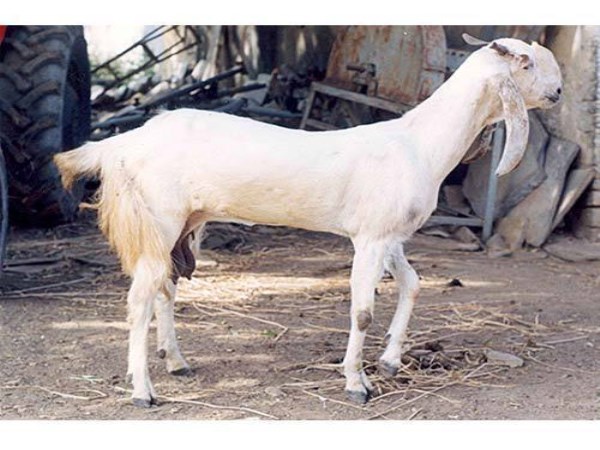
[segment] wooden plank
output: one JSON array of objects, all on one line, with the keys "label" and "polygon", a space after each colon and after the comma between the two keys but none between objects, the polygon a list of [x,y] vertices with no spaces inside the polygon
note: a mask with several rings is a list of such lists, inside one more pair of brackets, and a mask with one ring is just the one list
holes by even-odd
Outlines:
[{"label": "wooden plank", "polygon": [[303,115],[300,126],[300,129],[306,129],[307,121],[311,119],[309,119],[315,97],[314,82],[311,86],[305,107],[303,113]]},{"label": "wooden plank", "polygon": [[561,223],[565,216],[575,204],[593,180],[595,171],[591,168],[585,169],[577,169],[570,172],[567,179],[565,188],[552,224],[552,231]]}]

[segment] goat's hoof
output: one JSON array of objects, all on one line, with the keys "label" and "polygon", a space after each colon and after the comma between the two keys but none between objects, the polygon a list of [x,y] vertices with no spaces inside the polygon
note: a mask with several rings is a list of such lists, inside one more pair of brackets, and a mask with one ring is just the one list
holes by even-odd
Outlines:
[{"label": "goat's hoof", "polygon": [[398,367],[393,365],[388,362],[383,360],[379,360],[378,369],[378,370],[384,377],[388,378],[392,378],[396,376],[398,372],[399,368]]},{"label": "goat's hoof", "polygon": [[363,405],[367,403],[370,397],[370,393],[368,390],[362,391],[354,391],[346,390],[346,392],[348,399],[355,403]]},{"label": "goat's hoof", "polygon": [[195,375],[195,371],[192,368],[188,367],[184,367],[177,369],[168,372],[172,375],[182,377],[191,377]]},{"label": "goat's hoof", "polygon": [[135,407],[142,408],[150,408],[157,405],[157,403],[156,398],[152,397],[149,398],[149,399],[135,398],[136,397],[132,398],[132,403]]}]

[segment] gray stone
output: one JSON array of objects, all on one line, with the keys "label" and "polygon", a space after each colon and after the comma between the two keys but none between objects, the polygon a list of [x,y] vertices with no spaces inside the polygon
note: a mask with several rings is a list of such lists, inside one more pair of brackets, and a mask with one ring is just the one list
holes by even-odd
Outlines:
[{"label": "gray stone", "polygon": [[[535,113],[529,112],[530,130],[528,147],[520,164],[513,172],[498,179],[494,218],[503,217],[532,191],[543,182],[546,176],[544,169],[544,150],[548,144],[549,135]],[[491,158],[492,153],[488,152],[485,156],[470,165],[463,186],[463,191],[474,212],[480,217],[484,218],[486,198],[488,186]]]},{"label": "gray stone", "polygon": [[277,387],[272,386],[265,388],[265,393],[271,397],[276,398],[281,398],[286,396],[285,392],[279,388]]},{"label": "gray stone", "polygon": [[452,236],[451,235],[447,230],[448,227],[436,226],[432,227],[426,227],[422,228],[419,232],[425,235],[432,236],[434,236],[444,238],[449,238]]},{"label": "gray stone", "polygon": [[553,238],[551,243],[546,244],[543,248],[548,253],[561,259],[573,262],[594,261],[600,260],[600,243],[594,243],[581,239],[576,239],[572,237],[561,237],[559,238]]},{"label": "gray stone", "polygon": [[511,367],[512,368],[522,367],[524,364],[524,360],[517,356],[512,354],[494,350],[490,349],[486,349],[484,352],[488,362],[494,364]]},{"label": "gray stone", "polygon": [[541,246],[546,240],[552,231],[552,226],[559,201],[561,197],[567,172],[580,149],[577,144],[554,137],[552,137],[548,147],[545,168],[547,175],[546,180],[532,192],[526,198],[510,211],[508,215],[500,221],[497,230],[510,245],[511,239],[515,239],[506,230],[514,231],[515,226],[523,228],[524,236],[524,242],[537,247]]},{"label": "gray stone", "polygon": [[478,236],[466,226],[460,226],[457,230],[453,232],[452,237],[460,242],[474,244],[481,246],[481,242]]},{"label": "gray stone", "polygon": [[508,247],[508,246],[500,234],[494,234],[487,240],[486,245],[486,253],[489,258],[497,258],[509,256],[513,253]]}]

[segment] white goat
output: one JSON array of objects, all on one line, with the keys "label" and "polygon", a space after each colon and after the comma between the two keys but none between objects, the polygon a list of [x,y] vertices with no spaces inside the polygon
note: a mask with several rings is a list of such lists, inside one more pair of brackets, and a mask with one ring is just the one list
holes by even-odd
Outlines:
[{"label": "white goat", "polygon": [[362,349],[367,329],[373,317],[375,287],[385,266],[394,276],[399,288],[398,306],[389,329],[389,342],[380,360],[380,367],[386,374],[395,374],[401,363],[401,351],[411,311],[419,290],[419,278],[403,255],[403,243],[425,222],[436,206],[438,191],[443,180],[465,155],[471,143],[486,125],[505,119],[507,132],[505,150],[496,174],[508,174],[520,162],[528,139],[527,108],[547,108],[558,102],[562,88],[560,70],[551,52],[536,43],[529,45],[516,39],[499,39],[474,52],[445,84],[423,103],[399,119],[339,131],[316,132],[288,129],[225,114],[183,109],[159,115],[139,129],[59,155],[55,159],[67,188],[82,175],[99,175],[102,181],[99,206],[100,225],[121,258],[124,271],[133,278],[128,297],[130,329],[128,374],[132,377],[134,405],[148,407],[156,401],[147,366],[147,336],[152,314],[156,313],[159,355],[165,358],[169,373],[186,374],[190,367],[179,351],[174,329],[173,304],[177,277],[191,275],[202,229],[208,221],[280,225],[334,233],[351,238],[355,249],[351,278],[351,325],[349,342],[343,364],[348,395],[355,401],[366,402],[373,388],[362,368]]}]

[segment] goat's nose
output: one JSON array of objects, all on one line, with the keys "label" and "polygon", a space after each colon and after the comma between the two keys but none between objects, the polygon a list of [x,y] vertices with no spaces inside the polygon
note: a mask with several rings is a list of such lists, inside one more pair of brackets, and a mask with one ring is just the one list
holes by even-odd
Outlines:
[{"label": "goat's nose", "polygon": [[562,89],[563,88],[559,87],[556,92],[557,92],[558,95],[561,95],[562,91]]},{"label": "goat's nose", "polygon": [[548,95],[545,97],[554,103],[555,103],[559,101],[560,97],[558,94],[551,94],[553,95]]}]

